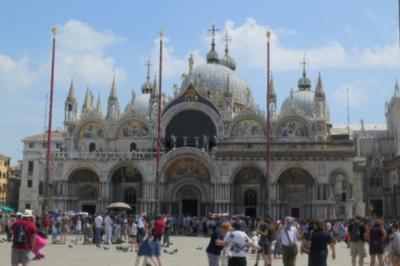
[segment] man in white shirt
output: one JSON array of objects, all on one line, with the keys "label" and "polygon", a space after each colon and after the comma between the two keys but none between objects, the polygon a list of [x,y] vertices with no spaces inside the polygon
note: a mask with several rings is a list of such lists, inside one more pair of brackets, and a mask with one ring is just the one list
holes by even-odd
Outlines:
[{"label": "man in white shirt", "polygon": [[103,218],[99,213],[95,218],[95,238],[96,246],[99,247],[101,242],[101,234],[103,223]]},{"label": "man in white shirt", "polygon": [[228,266],[243,266],[247,265],[246,256],[248,252],[248,248],[251,247],[259,250],[260,248],[258,245],[252,242],[245,232],[241,231],[241,226],[239,221],[232,224],[234,230],[226,235],[224,239],[224,245],[227,246],[227,250],[229,251],[229,255]]},{"label": "man in white shirt", "polygon": [[113,220],[111,218],[109,213],[107,213],[106,217],[104,219],[105,230],[106,238],[105,240],[107,244],[111,245],[112,234],[113,224]]},{"label": "man in white shirt", "polygon": [[282,258],[284,266],[296,266],[296,258],[298,251],[297,245],[299,233],[298,226],[293,219],[293,218],[288,216],[284,220],[284,224],[280,227],[279,232],[279,236],[281,240],[282,248]]}]

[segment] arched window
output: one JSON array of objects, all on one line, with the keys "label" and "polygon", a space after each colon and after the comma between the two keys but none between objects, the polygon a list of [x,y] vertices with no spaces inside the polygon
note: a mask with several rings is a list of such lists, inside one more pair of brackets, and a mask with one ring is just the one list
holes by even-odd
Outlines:
[{"label": "arched window", "polygon": [[244,204],[247,206],[253,206],[257,205],[257,194],[255,190],[247,190],[244,195]]},{"label": "arched window", "polygon": [[68,111],[72,111],[72,104],[68,104]]},{"label": "arched window", "polygon": [[345,202],[347,199],[347,187],[346,180],[345,176],[341,175],[337,175],[339,176],[336,176],[335,189],[335,197],[337,201]]},{"label": "arched window", "polygon": [[137,146],[136,143],[132,142],[130,145],[130,152],[136,151],[137,150]]},{"label": "arched window", "polygon": [[124,198],[124,202],[130,205],[130,206],[134,206],[136,203],[136,193],[134,189],[126,189],[125,192]]},{"label": "arched window", "polygon": [[96,150],[96,144],[94,143],[90,143],[89,148],[89,152],[92,152]]}]

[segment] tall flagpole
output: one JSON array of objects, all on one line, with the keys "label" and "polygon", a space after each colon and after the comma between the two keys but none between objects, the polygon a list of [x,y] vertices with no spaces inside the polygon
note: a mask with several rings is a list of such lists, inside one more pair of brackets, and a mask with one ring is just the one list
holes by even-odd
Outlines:
[{"label": "tall flagpole", "polygon": [[266,133],[266,149],[265,153],[266,167],[266,188],[267,194],[266,201],[267,199],[266,205],[266,209],[264,215],[269,217],[270,213],[270,195],[269,191],[270,169],[270,165],[271,161],[270,154],[271,130],[271,125],[270,102],[270,40],[271,32],[267,30],[266,34],[267,40],[267,86],[266,101],[267,105],[266,110],[267,110]]},{"label": "tall flagpole", "polygon": [[54,86],[54,81],[55,59],[55,54],[56,38],[57,28],[53,26],[52,31],[53,38],[52,41],[52,54],[51,69],[50,92],[50,100],[49,115],[47,135],[47,142],[46,165],[45,176],[44,197],[44,201],[42,207],[42,216],[49,207],[49,199],[50,193],[49,181],[50,177],[51,157],[51,143],[52,121],[53,102]]},{"label": "tall flagpole", "polygon": [[161,122],[162,100],[162,63],[163,41],[163,29],[161,29],[160,32],[160,44],[159,67],[159,82],[158,101],[158,105],[157,128],[157,150],[156,173],[156,194],[155,213],[156,215],[160,214],[160,180],[160,164],[161,142]]}]

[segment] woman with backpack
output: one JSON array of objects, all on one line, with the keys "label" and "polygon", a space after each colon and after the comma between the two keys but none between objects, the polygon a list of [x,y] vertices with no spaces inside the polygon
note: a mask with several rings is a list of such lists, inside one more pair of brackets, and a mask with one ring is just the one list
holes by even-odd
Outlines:
[{"label": "woman with backpack", "polygon": [[375,266],[376,264],[376,260],[378,257],[378,260],[379,266],[384,266],[384,256],[383,258],[385,242],[387,235],[387,233],[384,227],[384,223],[382,219],[378,219],[376,220],[375,220],[373,225],[370,229],[368,233],[369,247],[369,253],[371,258],[370,263],[371,266]]}]

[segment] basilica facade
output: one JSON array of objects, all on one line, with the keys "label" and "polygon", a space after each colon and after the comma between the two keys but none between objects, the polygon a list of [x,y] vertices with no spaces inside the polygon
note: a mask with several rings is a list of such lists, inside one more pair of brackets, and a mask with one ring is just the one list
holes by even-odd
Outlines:
[{"label": "basilica facade", "polygon": [[[272,131],[270,175],[266,170],[266,116],[254,102],[252,90],[246,81],[237,73],[235,60],[231,56],[226,44],[224,56],[218,56],[213,37],[211,47],[207,55],[205,64],[196,65],[192,56],[188,60],[188,69],[179,85],[175,86],[173,95],[163,96],[162,107],[160,187],[161,212],[177,215],[189,214],[196,216],[203,216],[210,212],[262,216],[267,215],[277,219],[289,215],[305,218],[348,218],[358,214],[365,215],[363,187],[363,175],[365,171],[365,161],[357,155],[355,141],[348,137],[332,134],[329,109],[321,75],[315,78],[314,86],[304,68],[297,83],[297,89],[289,91],[280,108],[277,107],[277,97],[272,78],[269,82]],[[156,200],[156,158],[158,94],[157,81],[151,81],[148,73],[139,95],[132,93],[130,102],[123,110],[120,106],[116,83],[113,79],[107,103],[107,112],[103,116],[100,98],[96,104],[91,90],[87,90],[83,105],[79,108],[72,81],[65,102],[65,129],[61,132],[53,132],[50,179],[50,209],[96,212],[104,210],[110,202],[125,201],[136,211],[154,212]],[[45,164],[43,134],[24,138],[24,154],[20,195],[20,207],[40,210],[43,200]]]}]

